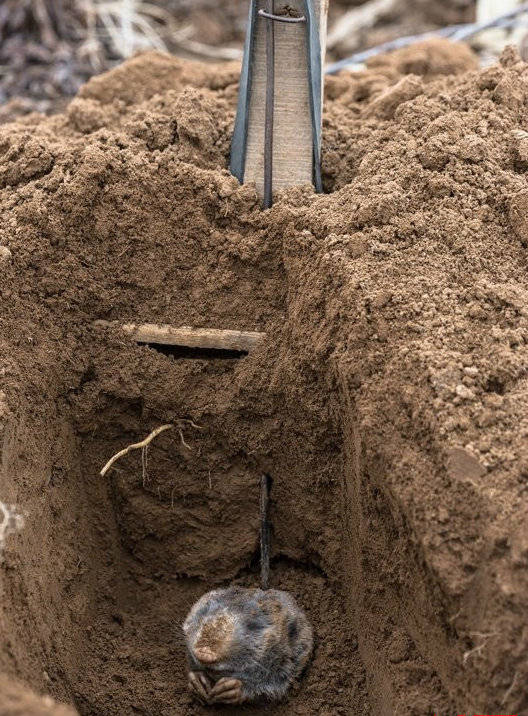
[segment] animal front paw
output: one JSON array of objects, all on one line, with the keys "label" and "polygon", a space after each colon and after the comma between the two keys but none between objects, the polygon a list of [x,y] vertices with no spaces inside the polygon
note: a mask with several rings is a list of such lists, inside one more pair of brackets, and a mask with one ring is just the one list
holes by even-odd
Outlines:
[{"label": "animal front paw", "polygon": [[207,676],[203,673],[190,671],[188,677],[188,686],[192,693],[205,703],[209,703],[209,695],[211,688],[211,683]]},{"label": "animal front paw", "polygon": [[223,677],[217,682],[209,692],[209,704],[218,703],[236,705],[243,703],[245,699],[242,690],[242,682],[237,679],[227,677]]}]

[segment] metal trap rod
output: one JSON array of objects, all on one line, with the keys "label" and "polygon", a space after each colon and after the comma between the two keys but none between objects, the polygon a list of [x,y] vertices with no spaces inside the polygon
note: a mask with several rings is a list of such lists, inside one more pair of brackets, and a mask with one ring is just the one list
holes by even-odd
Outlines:
[{"label": "metal trap rod", "polygon": [[269,508],[271,485],[271,477],[266,474],[262,474],[260,481],[260,529],[261,587],[264,591],[269,588],[270,558],[270,531]]},{"label": "metal trap rod", "polygon": [[266,209],[271,207],[273,202],[273,146],[274,112],[275,72],[275,51],[274,22],[268,17],[274,15],[274,0],[267,0],[266,10],[267,14],[266,41],[266,85],[265,118],[264,159],[264,185],[263,208]]}]

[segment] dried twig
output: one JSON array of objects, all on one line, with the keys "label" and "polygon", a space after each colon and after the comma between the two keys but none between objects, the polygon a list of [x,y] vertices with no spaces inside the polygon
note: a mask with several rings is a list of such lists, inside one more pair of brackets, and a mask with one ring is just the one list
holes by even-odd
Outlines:
[{"label": "dried twig", "polygon": [[445,37],[455,41],[466,40],[484,31],[495,27],[506,28],[516,24],[519,16],[528,12],[528,3],[524,3],[505,14],[485,22],[450,26],[421,34],[398,38],[361,52],[357,53],[335,63],[328,65],[325,70],[326,74],[334,74],[351,66],[362,64],[371,57],[415,44],[422,41],[436,37]]},{"label": "dried twig", "polygon": [[[160,426],[154,430],[142,441],[128,446],[114,455],[105,465],[100,472],[100,476],[105,476],[108,471],[116,461],[133,450],[138,449],[143,449],[147,447],[153,439],[157,437],[161,433],[174,427],[173,424],[166,424],[161,426]],[[142,456],[143,462],[143,468],[145,472],[146,466],[144,460],[144,456]],[[145,473],[144,478],[145,480]]]},{"label": "dried twig", "polygon": [[430,31],[420,34],[402,37],[383,43],[382,44],[354,54],[337,62],[328,65],[325,70],[326,74],[334,74],[355,65],[360,65],[372,57],[406,47],[436,37],[451,37],[455,31],[465,26],[456,25],[447,27],[434,31]]},{"label": "dried twig", "polygon": [[380,17],[392,11],[396,5],[398,0],[371,0],[358,7],[353,8],[340,17],[329,31],[327,41],[327,47],[331,49],[340,44],[346,43],[345,49],[349,49],[357,42],[359,34],[374,26]]},{"label": "dried twig", "polygon": [[205,58],[232,60],[240,59],[242,52],[238,48],[213,47],[189,38],[192,27],[178,27],[170,13],[148,1],[132,0],[82,0],[87,20],[87,38],[79,50],[84,54],[91,54],[96,46],[93,29],[93,17],[98,19],[100,27],[98,36],[107,38],[118,55],[124,58],[130,56],[138,50],[150,47],[163,51],[168,51],[168,42],[192,54]]},{"label": "dried twig", "polygon": [[476,34],[491,28],[508,26],[509,21],[515,20],[521,14],[528,12],[528,3],[522,3],[512,10],[492,19],[460,28],[452,37],[453,41],[461,41],[469,38]]},{"label": "dried twig", "polygon": [[96,72],[100,72],[104,67],[103,58],[104,54],[102,45],[97,34],[97,14],[92,0],[83,0],[82,9],[85,18],[86,30],[86,35],[84,40],[77,50],[77,54],[81,58],[87,57],[92,67]]},{"label": "dried twig", "polygon": [[58,38],[53,28],[46,4],[43,0],[33,0],[33,11],[41,29],[41,35],[44,45],[51,49],[55,48],[58,43]]},{"label": "dried twig", "polygon": [[237,48],[225,47],[218,47],[207,45],[198,41],[184,38],[183,37],[176,40],[177,47],[197,56],[213,59],[232,60],[239,60],[242,56],[242,50]]}]

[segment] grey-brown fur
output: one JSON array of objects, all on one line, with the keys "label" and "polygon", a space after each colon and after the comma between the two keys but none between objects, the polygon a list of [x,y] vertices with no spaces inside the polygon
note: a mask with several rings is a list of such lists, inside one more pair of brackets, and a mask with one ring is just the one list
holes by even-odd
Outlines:
[{"label": "grey-brown fur", "polygon": [[189,680],[191,689],[207,703],[223,703],[236,704],[263,699],[273,701],[282,699],[296,677],[300,675],[307,663],[311,653],[313,640],[311,627],[304,613],[291,595],[284,591],[230,587],[208,592],[193,606],[183,625],[189,664]]}]

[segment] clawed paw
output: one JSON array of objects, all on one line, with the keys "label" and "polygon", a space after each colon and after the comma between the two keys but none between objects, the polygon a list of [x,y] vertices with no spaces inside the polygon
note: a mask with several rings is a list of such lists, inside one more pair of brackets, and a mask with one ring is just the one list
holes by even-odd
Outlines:
[{"label": "clawed paw", "polygon": [[223,677],[217,682],[209,692],[209,703],[218,703],[235,705],[243,703],[242,686],[242,682],[237,679],[227,677]]},{"label": "clawed paw", "polygon": [[242,693],[242,683],[240,680],[228,677],[223,677],[213,685],[209,679],[203,672],[189,672],[188,681],[189,687],[193,694],[199,698],[204,704],[216,704],[237,705],[242,703],[244,699]]},{"label": "clawed paw", "polygon": [[203,703],[209,703],[209,694],[211,687],[211,683],[207,676],[203,673],[190,671],[188,677],[188,682],[189,688]]}]

